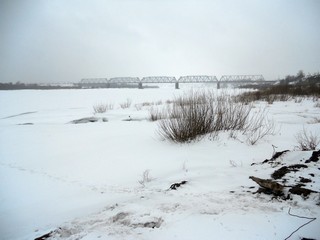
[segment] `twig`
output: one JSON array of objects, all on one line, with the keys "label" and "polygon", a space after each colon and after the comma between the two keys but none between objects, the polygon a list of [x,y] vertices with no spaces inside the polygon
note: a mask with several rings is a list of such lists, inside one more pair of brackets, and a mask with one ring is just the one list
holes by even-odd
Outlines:
[{"label": "twig", "polygon": [[275,149],[279,147],[276,147],[276,146],[272,144],[273,150],[273,155],[276,153]]},{"label": "twig", "polygon": [[295,233],[303,227],[312,222],[313,221],[314,221],[318,218],[311,218],[297,215],[293,214],[290,213],[291,208],[289,208],[288,213],[291,217],[292,216],[305,219],[307,219],[311,220],[306,223],[302,225],[294,231],[286,238],[284,239],[286,240],[288,239]]}]

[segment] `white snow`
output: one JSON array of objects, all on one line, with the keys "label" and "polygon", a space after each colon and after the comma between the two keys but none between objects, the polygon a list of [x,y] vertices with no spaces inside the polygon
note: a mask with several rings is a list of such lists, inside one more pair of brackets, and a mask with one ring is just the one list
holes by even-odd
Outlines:
[{"label": "white snow", "polygon": [[[172,86],[156,89],[103,89],[81,90],[44,90],[0,91],[0,239],[33,239],[54,230],[54,239],[242,239],[284,239],[308,220],[293,217],[288,214],[289,207],[292,213],[317,219],[294,234],[290,239],[299,239],[303,237],[320,239],[320,219],[319,194],[312,194],[308,200],[295,195],[292,200],[281,201],[264,194],[252,194],[258,187],[248,176],[269,178],[274,169],[262,164],[251,166],[253,162],[258,163],[270,158],[274,151],[272,145],[277,146],[276,151],[293,150],[280,159],[293,165],[309,158],[312,152],[302,152],[295,149],[297,142],[294,136],[304,128],[320,136],[320,123],[313,123],[314,118],[320,116],[320,110],[312,99],[305,99],[300,102],[290,101],[268,104],[264,102],[255,103],[256,108],[267,107],[270,116],[277,125],[276,135],[268,136],[252,146],[233,138],[226,132],[219,135],[218,139],[213,140],[207,137],[198,142],[187,144],[174,144],[159,138],[157,122],[148,122],[148,111],[150,107],[164,107],[167,101],[186,92],[188,88],[176,90]],[[100,103],[114,104],[114,109],[95,116],[100,118],[105,117],[109,121],[83,124],[70,124],[72,120],[94,116],[93,105]],[[320,192],[320,180],[319,161],[310,168],[301,170],[300,174],[306,177],[313,172],[316,180],[310,188]],[[149,170],[150,181],[143,186],[139,183],[145,170]],[[177,190],[168,190],[171,183],[189,181]],[[123,110],[119,104],[132,99],[131,107]],[[143,227],[149,221],[159,225],[155,228]],[[146,102],[159,104],[141,106]],[[130,118],[134,121],[122,121]]]}]

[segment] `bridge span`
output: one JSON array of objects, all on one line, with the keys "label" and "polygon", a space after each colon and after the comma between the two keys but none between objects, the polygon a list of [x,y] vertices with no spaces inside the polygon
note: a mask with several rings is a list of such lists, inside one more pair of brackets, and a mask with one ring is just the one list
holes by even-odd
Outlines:
[{"label": "bridge span", "polygon": [[266,81],[262,75],[224,75],[218,80],[216,76],[202,75],[191,75],[187,76],[182,76],[177,79],[173,76],[153,76],[143,77],[141,80],[137,77],[116,77],[108,79],[106,78],[96,78],[82,79],[79,84],[81,86],[85,88],[96,87],[104,87],[109,88],[112,84],[116,85],[127,84],[138,84],[139,89],[142,89],[144,83],[171,83],[175,84],[175,88],[179,90],[179,83],[213,83],[217,84],[217,88],[219,89],[221,83],[228,83],[232,84],[237,83],[242,84],[259,83],[263,84],[276,82],[274,81]]}]

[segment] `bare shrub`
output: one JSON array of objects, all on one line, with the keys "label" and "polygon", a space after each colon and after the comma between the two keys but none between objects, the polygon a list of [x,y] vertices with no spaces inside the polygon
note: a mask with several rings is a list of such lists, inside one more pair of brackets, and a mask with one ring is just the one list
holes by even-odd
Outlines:
[{"label": "bare shrub", "polygon": [[276,99],[276,96],[271,94],[272,95],[267,95],[265,96],[265,100],[266,100],[268,104],[273,104]]},{"label": "bare shrub", "polygon": [[236,139],[237,139],[237,138],[239,131],[234,130],[230,130],[232,131],[229,131],[229,136],[228,134],[229,138]]},{"label": "bare shrub", "polygon": [[223,94],[215,99],[214,112],[215,116],[214,127],[214,131],[243,130],[247,122],[247,120],[252,109],[252,103],[236,102],[231,96]]},{"label": "bare shrub", "polygon": [[238,130],[242,130],[245,128],[249,114],[252,108],[252,104],[248,104],[241,102],[235,102],[233,98],[229,95],[223,94],[217,97],[216,97],[210,92],[191,92],[174,100],[172,107],[167,112],[168,119],[163,120],[159,123],[161,136],[174,142],[188,142],[200,138],[206,134],[210,133],[211,137],[215,137],[219,131]]},{"label": "bare shrub", "polygon": [[313,134],[310,130],[308,133],[304,127],[303,130],[298,133],[295,137],[298,144],[297,148],[302,151],[306,151],[315,150],[319,144],[320,143],[320,139],[318,135]]},{"label": "bare shrub", "polygon": [[249,132],[257,131],[257,129],[261,127],[264,123],[266,121],[267,115],[268,112],[266,107],[264,108],[260,108],[256,110],[250,115],[249,119],[246,123],[246,125],[244,128],[244,129],[243,133],[246,134]]},{"label": "bare shrub", "polygon": [[149,110],[149,120],[152,121],[157,121],[161,119],[164,119],[168,117],[167,115],[167,111],[161,109],[161,110],[157,108],[151,107]]},{"label": "bare shrub", "polygon": [[179,98],[174,101],[172,108],[168,108],[167,114],[169,119],[165,119],[159,122],[160,129],[159,134],[165,138],[170,140],[174,142],[188,142],[196,139],[208,133],[213,131],[212,125],[214,117],[213,106],[212,108],[211,100],[205,92],[190,92],[190,93]]},{"label": "bare shrub", "polygon": [[[229,137],[237,138],[237,134],[241,133],[247,137],[247,143],[254,145],[261,139],[270,134],[274,134],[275,128],[274,122],[268,119],[266,110],[258,110],[255,114],[251,114],[253,107],[253,103],[244,102],[240,102],[235,98],[227,94],[223,94],[216,97],[210,92],[191,92],[181,97],[175,99],[171,107],[167,109],[165,118],[159,122],[159,134],[165,139],[175,142],[181,143],[201,139],[204,135],[209,134],[214,140],[220,131],[230,131]],[[158,119],[157,115],[153,114],[155,119]]]},{"label": "bare shrub", "polygon": [[121,103],[120,102],[120,107],[123,109],[129,108],[131,106],[132,102],[132,100],[128,98],[127,98],[125,102]]},{"label": "bare shrub", "polygon": [[98,113],[104,113],[109,110],[112,110],[113,108],[113,104],[107,104],[99,103],[101,104],[97,104],[93,106],[93,109],[95,114]]},{"label": "bare shrub", "polygon": [[314,105],[314,107],[319,108],[320,108],[320,102],[316,102]]},{"label": "bare shrub", "polygon": [[270,120],[265,120],[263,124],[258,126],[254,128],[255,130],[256,131],[251,131],[247,133],[247,141],[250,145],[254,145],[260,140],[269,135],[271,135],[275,134],[275,125],[274,121]]},{"label": "bare shrub", "polygon": [[320,117],[313,117],[313,119],[309,122],[307,123],[313,124],[320,123]]},{"label": "bare shrub", "polygon": [[150,176],[150,169],[149,171],[148,169],[144,171],[142,175],[142,179],[137,182],[140,182],[138,183],[142,185],[142,187],[145,187],[146,183],[151,182],[153,180]]},{"label": "bare shrub", "polygon": [[242,102],[247,104],[251,102],[260,100],[261,99],[261,95],[260,91],[253,91],[251,92],[245,92],[241,94],[234,97],[234,100],[237,102]]},{"label": "bare shrub", "polygon": [[142,109],[142,104],[135,104],[134,106],[137,111],[141,111]]},{"label": "bare shrub", "polygon": [[278,97],[280,101],[286,101],[290,100],[290,95],[288,94],[283,94],[276,96]]},{"label": "bare shrub", "polygon": [[298,98],[294,98],[294,102],[297,103],[301,103],[303,99],[302,97],[296,97]]},{"label": "bare shrub", "polygon": [[251,116],[248,120],[244,129],[244,133],[247,137],[247,143],[251,145],[254,145],[260,140],[268,135],[274,135],[276,131],[275,122],[267,117],[268,113],[266,108],[260,109]]},{"label": "bare shrub", "polygon": [[153,103],[149,102],[143,102],[142,105],[143,107],[148,106],[150,106],[155,105]]},{"label": "bare shrub", "polygon": [[107,106],[108,111],[109,110],[113,110],[114,108],[114,104],[112,103],[108,103]]}]

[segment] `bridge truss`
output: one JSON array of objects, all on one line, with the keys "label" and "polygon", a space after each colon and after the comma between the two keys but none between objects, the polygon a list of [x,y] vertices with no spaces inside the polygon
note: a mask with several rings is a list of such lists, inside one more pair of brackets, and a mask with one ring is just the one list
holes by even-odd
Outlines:
[{"label": "bridge truss", "polygon": [[219,80],[215,77],[217,76],[198,75],[193,75],[195,76],[181,76],[178,80],[179,83],[205,83],[212,82],[216,82]]},{"label": "bridge truss", "polygon": [[220,79],[219,81],[222,82],[256,82],[263,81],[265,80],[263,76],[261,75],[223,75]]},{"label": "bridge truss", "polygon": [[175,77],[167,76],[148,76],[150,77],[146,77],[142,78],[141,82],[144,83],[173,83],[177,82],[176,78]]},{"label": "bridge truss", "polygon": [[99,84],[108,83],[108,82],[107,78],[92,78],[88,79],[83,79],[79,82],[82,84]]},{"label": "bridge truss", "polygon": [[140,79],[137,77],[114,77],[116,78],[111,78],[109,81],[109,83],[120,83],[118,84],[125,83],[140,83]]},{"label": "bridge truss", "polygon": [[220,88],[220,83],[229,83],[233,84],[240,83],[246,83],[250,82],[254,83],[259,82],[273,82],[271,81],[266,81],[262,75],[224,75],[218,80],[216,76],[200,75],[191,75],[187,76],[181,76],[178,80],[174,77],[170,76],[153,76],[143,77],[141,80],[137,77],[115,77],[108,80],[107,78],[98,78],[82,79],[79,84],[86,88],[103,87],[110,87],[110,85],[123,84],[138,84],[138,88],[143,88],[142,83],[175,83],[175,88],[179,89],[179,83],[217,83],[217,87]]}]

